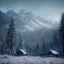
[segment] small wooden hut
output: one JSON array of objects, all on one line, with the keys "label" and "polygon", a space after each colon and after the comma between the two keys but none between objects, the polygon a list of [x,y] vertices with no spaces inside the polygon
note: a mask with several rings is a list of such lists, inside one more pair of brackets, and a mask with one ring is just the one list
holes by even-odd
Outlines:
[{"label": "small wooden hut", "polygon": [[18,56],[27,56],[28,55],[26,50],[20,49],[16,52],[17,57]]},{"label": "small wooden hut", "polygon": [[59,53],[57,51],[53,50],[49,50],[47,54],[49,57],[58,57]]}]

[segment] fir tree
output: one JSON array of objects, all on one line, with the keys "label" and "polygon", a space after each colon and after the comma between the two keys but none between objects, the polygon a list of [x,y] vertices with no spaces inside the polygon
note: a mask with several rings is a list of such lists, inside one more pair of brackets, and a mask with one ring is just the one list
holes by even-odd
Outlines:
[{"label": "fir tree", "polygon": [[16,50],[18,50],[22,48],[23,44],[23,40],[21,34],[19,32],[17,42],[18,42]]},{"label": "fir tree", "polygon": [[42,42],[41,53],[40,55],[45,55],[46,51],[46,45],[45,38],[43,36]]},{"label": "fir tree", "polygon": [[14,19],[12,17],[9,27],[6,38],[6,52],[12,54],[12,48],[14,43],[15,33],[15,28]]},{"label": "fir tree", "polygon": [[62,13],[60,24],[60,37],[62,41],[63,53],[64,56],[64,13]]},{"label": "fir tree", "polygon": [[45,38],[43,37],[42,49],[41,52],[43,53],[40,55],[45,55],[46,49],[46,47]]},{"label": "fir tree", "polygon": [[57,35],[55,31],[53,34],[53,45],[54,49],[58,50],[57,49],[58,45]]},{"label": "fir tree", "polygon": [[38,57],[39,54],[39,43],[36,43],[36,45],[35,52]]}]

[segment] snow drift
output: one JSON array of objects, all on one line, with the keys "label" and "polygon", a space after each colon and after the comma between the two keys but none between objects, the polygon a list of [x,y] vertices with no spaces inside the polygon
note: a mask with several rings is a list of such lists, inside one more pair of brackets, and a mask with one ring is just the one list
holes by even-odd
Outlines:
[{"label": "snow drift", "polygon": [[22,56],[18,57],[5,55],[0,55],[0,64],[64,64],[64,59],[58,58],[49,57],[45,58],[36,56]]}]

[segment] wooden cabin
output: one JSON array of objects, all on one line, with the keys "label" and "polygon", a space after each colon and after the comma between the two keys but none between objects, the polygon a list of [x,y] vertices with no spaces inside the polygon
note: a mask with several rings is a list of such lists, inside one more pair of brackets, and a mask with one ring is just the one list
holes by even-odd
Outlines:
[{"label": "wooden cabin", "polygon": [[28,55],[26,50],[19,49],[16,53],[17,56],[27,56]]},{"label": "wooden cabin", "polygon": [[58,57],[59,53],[57,51],[53,50],[49,50],[47,54],[49,57]]}]

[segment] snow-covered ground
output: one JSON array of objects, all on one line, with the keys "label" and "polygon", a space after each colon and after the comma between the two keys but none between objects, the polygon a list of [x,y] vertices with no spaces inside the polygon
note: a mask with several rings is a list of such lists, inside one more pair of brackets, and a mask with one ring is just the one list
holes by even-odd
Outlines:
[{"label": "snow-covered ground", "polygon": [[2,55],[0,55],[0,64],[64,64],[64,58],[57,58],[49,57],[45,58],[36,56],[22,56],[18,57],[14,56]]}]

